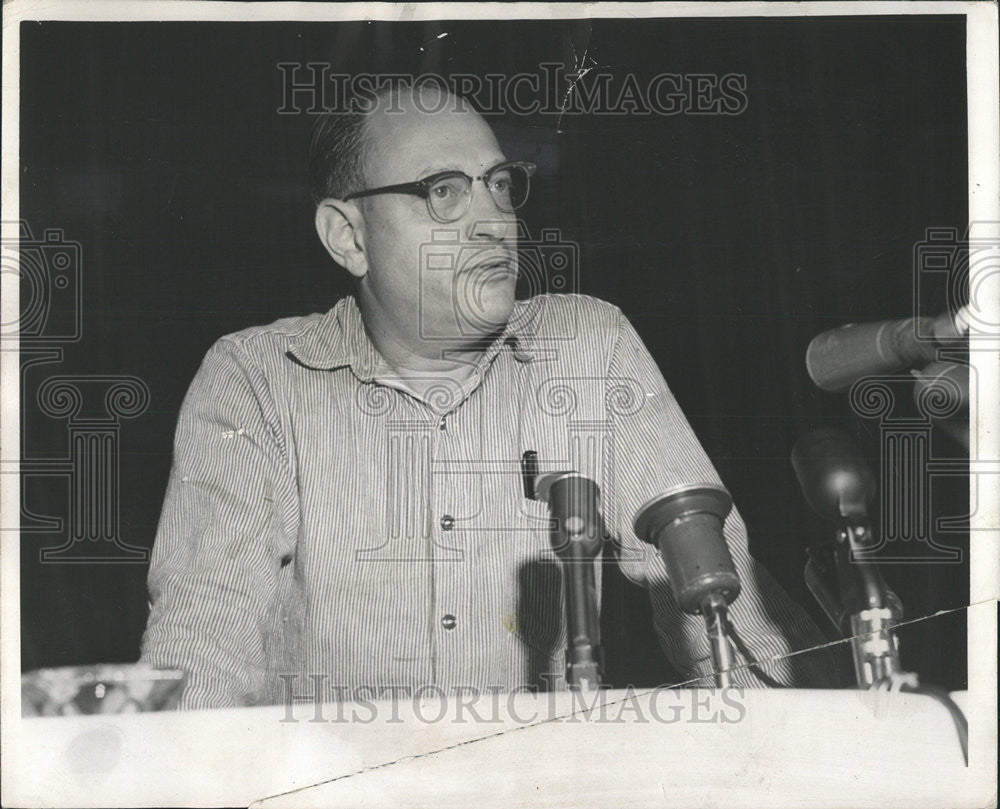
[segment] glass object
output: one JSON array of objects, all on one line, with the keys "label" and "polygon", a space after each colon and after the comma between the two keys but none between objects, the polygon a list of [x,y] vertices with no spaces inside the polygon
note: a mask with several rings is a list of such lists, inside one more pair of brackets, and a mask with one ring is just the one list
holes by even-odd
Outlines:
[{"label": "glass object", "polygon": [[179,670],[157,669],[143,664],[106,664],[99,665],[41,669],[25,673],[21,677],[22,699],[22,717],[134,713],[177,709],[186,674]]}]

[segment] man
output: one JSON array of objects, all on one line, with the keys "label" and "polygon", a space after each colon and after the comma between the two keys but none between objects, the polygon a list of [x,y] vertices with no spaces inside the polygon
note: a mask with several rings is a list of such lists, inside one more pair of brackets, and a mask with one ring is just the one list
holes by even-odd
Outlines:
[{"label": "man", "polygon": [[[331,115],[316,130],[310,156],[318,235],[332,258],[353,276],[357,291],[326,314],[289,319],[222,338],[209,352],[189,391],[177,425],[175,460],[149,575],[152,610],[143,646],[143,661],[188,671],[185,707],[216,707],[275,702],[320,683],[331,699],[433,685],[443,690],[554,687],[565,664],[561,571],[549,543],[546,505],[525,496],[518,464],[525,451],[537,451],[542,469],[575,469],[601,486],[604,517],[625,575],[648,589],[663,650],[681,676],[704,679],[712,670],[702,622],[679,611],[660,557],[635,537],[631,525],[639,506],[672,486],[718,479],[648,352],[618,308],[585,296],[546,295],[515,303],[518,255],[516,210],[527,196],[531,165],[508,162],[487,123],[454,97],[427,86],[383,94],[368,114]],[[762,661],[817,643],[815,629],[748,554],[745,528],[734,510],[725,529],[744,587],[731,615],[746,647]],[[793,657],[771,664],[769,675],[782,682],[817,685],[823,674],[795,671]],[[741,656],[734,681],[751,686],[767,682]]]}]

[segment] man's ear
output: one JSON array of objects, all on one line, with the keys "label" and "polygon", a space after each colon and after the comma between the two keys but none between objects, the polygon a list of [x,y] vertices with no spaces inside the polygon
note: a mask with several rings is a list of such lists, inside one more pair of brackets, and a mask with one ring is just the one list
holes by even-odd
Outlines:
[{"label": "man's ear", "polygon": [[338,199],[328,198],[321,201],[316,210],[315,225],[320,240],[333,259],[357,278],[363,278],[368,271],[367,257],[364,245],[364,218],[359,208],[352,202],[344,202]]}]

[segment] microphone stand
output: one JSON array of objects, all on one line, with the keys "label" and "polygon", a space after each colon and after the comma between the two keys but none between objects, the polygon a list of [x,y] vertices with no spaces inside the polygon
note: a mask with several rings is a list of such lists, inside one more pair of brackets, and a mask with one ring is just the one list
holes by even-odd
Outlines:
[{"label": "microphone stand", "polygon": [[[839,600],[824,587],[814,589],[807,580],[827,614],[838,611],[837,628],[850,638],[857,682],[860,687],[869,689],[900,674],[898,646],[891,628],[894,618],[887,587],[879,572],[868,559],[874,544],[868,516],[868,506],[876,494],[875,477],[862,459],[860,451],[848,435],[837,429],[826,428],[814,431],[803,437],[793,448],[791,460],[804,495],[814,510],[836,526],[833,548]],[[807,564],[807,578],[811,569]],[[849,615],[849,626],[844,625]]]},{"label": "microphone stand", "polygon": [[853,520],[844,522],[838,527],[835,542],[835,557],[838,581],[845,611],[849,617],[849,628],[856,679],[861,688],[872,688],[891,683],[902,674],[899,661],[898,642],[892,628],[896,618],[890,605],[887,587],[881,575],[870,562],[864,561],[864,551],[873,545],[872,532],[867,524]]},{"label": "microphone stand", "polygon": [[701,604],[701,611],[705,621],[717,688],[729,688],[732,684],[730,670],[735,667],[736,663],[728,630],[728,606],[724,596],[719,591],[712,591]]},{"label": "microphone stand", "polygon": [[[837,429],[816,430],[802,439],[793,448],[792,463],[806,499],[816,512],[837,524],[833,554],[840,599],[832,594],[820,577],[812,555],[806,566],[807,584],[827,614],[850,639],[857,683],[860,688],[921,693],[938,700],[949,710],[954,722],[964,757],[968,765],[968,723],[961,711],[946,692],[933,686],[921,685],[916,674],[901,671],[897,639],[892,627],[902,614],[902,605],[867,557],[875,543],[867,516],[867,505],[875,494],[874,478],[850,438]],[[844,616],[849,616],[849,628],[845,626]]]},{"label": "microphone stand", "polygon": [[567,632],[566,667],[567,687],[591,692],[600,688],[600,632],[594,562],[602,547],[604,536],[603,523],[598,506],[599,488],[593,481],[574,472],[558,472],[539,476],[535,485],[536,498],[548,503],[553,519],[550,538],[553,548],[562,561]]},{"label": "microphone stand", "polygon": [[842,615],[847,614],[850,622],[849,633],[858,687],[875,690],[917,693],[931,697],[941,703],[951,714],[965,762],[968,766],[968,721],[947,692],[937,687],[921,683],[917,674],[903,671],[900,664],[898,642],[893,626],[902,613],[902,606],[894,592],[888,588],[879,572],[860,555],[873,544],[870,527],[865,523],[845,522],[837,531],[835,554],[838,580],[843,602],[838,605]]}]

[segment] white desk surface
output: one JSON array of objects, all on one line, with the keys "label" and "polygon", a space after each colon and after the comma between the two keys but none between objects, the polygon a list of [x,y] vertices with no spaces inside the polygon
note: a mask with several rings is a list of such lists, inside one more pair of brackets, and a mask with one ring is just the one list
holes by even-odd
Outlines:
[{"label": "white desk surface", "polygon": [[477,700],[433,697],[417,701],[320,705],[319,722],[312,704],[212,711],[11,720],[8,752],[5,805],[57,807],[258,805],[267,809],[290,807],[601,807],[796,807],[899,807],[985,806],[995,801],[995,789],[977,769],[964,766],[952,720],[944,707],[926,696],[852,691],[787,690],[731,691],[675,690],[605,691],[587,712],[573,694],[504,694]]}]

